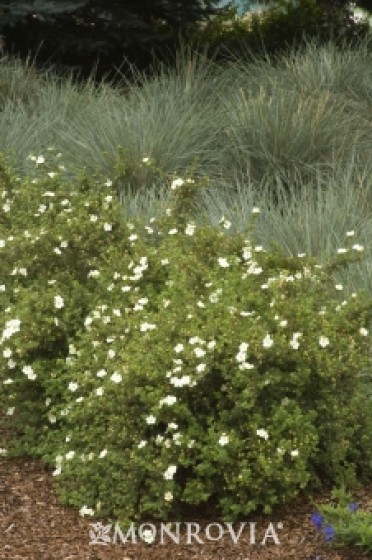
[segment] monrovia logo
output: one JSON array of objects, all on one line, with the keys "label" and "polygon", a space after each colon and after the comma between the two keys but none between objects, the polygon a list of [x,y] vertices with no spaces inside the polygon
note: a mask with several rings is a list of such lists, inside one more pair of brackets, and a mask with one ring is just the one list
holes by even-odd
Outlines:
[{"label": "monrovia logo", "polygon": [[197,522],[173,523],[161,523],[157,526],[151,523],[145,523],[138,525],[131,523],[128,529],[123,532],[118,523],[105,525],[100,522],[90,524],[92,528],[89,532],[91,545],[128,544],[136,544],[141,541],[151,544],[165,544],[171,541],[177,544],[203,544],[207,541],[219,542],[225,535],[232,539],[233,544],[237,544],[244,533],[248,536],[249,545],[259,544],[265,546],[267,542],[280,545],[277,530],[283,528],[283,522],[277,522],[276,529],[271,521],[259,537],[257,530],[257,522],[241,522],[236,530],[231,522],[219,523],[210,523],[203,528]]}]

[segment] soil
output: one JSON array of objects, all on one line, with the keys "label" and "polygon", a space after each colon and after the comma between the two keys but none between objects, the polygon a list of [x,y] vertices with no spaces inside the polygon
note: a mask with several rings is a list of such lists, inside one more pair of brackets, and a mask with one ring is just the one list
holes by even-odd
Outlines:
[{"label": "soil", "polygon": [[[93,520],[89,517],[81,517],[77,509],[60,505],[55,491],[52,471],[39,461],[28,458],[14,458],[0,457],[0,560],[211,560],[361,560],[367,558],[356,548],[336,548],[329,543],[325,543],[323,537],[313,526],[310,519],[315,503],[323,503],[330,499],[330,491],[323,491],[313,496],[313,503],[309,498],[299,497],[290,504],[278,508],[270,515],[251,515],[235,544],[225,524],[207,528],[208,524],[219,523],[217,519],[199,518],[197,514],[187,521],[181,521],[179,543],[175,542],[164,532],[163,545],[160,536],[160,527],[157,526],[157,536],[153,544],[146,544],[135,531],[136,540],[128,536],[127,542],[122,542],[119,532],[114,545],[115,527],[106,530],[111,541],[105,544],[99,533],[99,526],[92,526],[100,521],[101,527],[109,525],[107,520]],[[356,490],[353,496],[363,509],[372,511],[372,485]],[[190,523],[199,523],[200,529],[197,534],[202,543],[187,535],[187,531],[196,532],[196,528]],[[240,523],[235,523],[233,527],[235,534],[239,534]],[[124,538],[130,527],[119,527]],[[254,524],[255,542],[250,532],[250,522]],[[214,541],[210,539],[219,537],[220,528],[225,529],[222,538]],[[275,543],[274,535],[279,542]]]},{"label": "soil", "polygon": [[[0,458],[0,560],[162,560],[166,558],[172,560],[280,560],[360,560],[365,557],[355,549],[337,549],[324,542],[322,537],[311,524],[310,515],[314,508],[307,498],[299,498],[289,506],[279,508],[269,516],[252,516],[248,521],[255,522],[256,545],[251,542],[249,523],[245,526],[236,545],[226,527],[222,539],[214,542],[207,539],[208,531],[205,526],[214,520],[194,518],[188,522],[199,523],[201,528],[198,534],[201,543],[192,538],[187,542],[187,522],[181,523],[179,545],[164,533],[163,544],[160,543],[160,531],[153,544],[147,544],[137,537],[137,542],[128,537],[128,542],[122,543],[119,533],[116,543],[103,544],[102,539],[95,544],[90,544],[90,531],[99,536],[91,524],[98,522],[87,517],[81,517],[76,509],[59,505],[53,487],[54,479],[51,472],[37,460]],[[355,493],[357,501],[366,508],[372,509],[372,486]],[[323,502],[329,498],[329,493],[324,492],[315,497],[315,502]],[[218,527],[210,527],[210,537],[218,537]],[[271,521],[274,532],[268,532],[265,544],[261,544]],[[233,527],[238,534],[240,524],[236,523]],[[127,533],[128,528],[120,527],[123,535]],[[281,544],[274,544],[275,533]],[[109,534],[112,540],[114,534],[113,528]],[[102,525],[107,525],[107,521],[101,519]]]}]

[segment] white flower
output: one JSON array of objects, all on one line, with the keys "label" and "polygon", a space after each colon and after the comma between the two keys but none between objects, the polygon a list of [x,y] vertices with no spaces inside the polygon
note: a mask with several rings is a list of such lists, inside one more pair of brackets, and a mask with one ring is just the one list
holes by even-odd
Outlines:
[{"label": "white flower", "polygon": [[222,289],[220,288],[219,287],[216,291],[210,294],[209,299],[211,303],[217,303],[219,300],[219,296],[222,292]]},{"label": "white flower", "polygon": [[283,448],[279,447],[277,449],[277,453],[282,456],[283,455],[285,454],[285,450]]},{"label": "white flower", "polygon": [[159,401],[159,405],[161,406],[164,404],[171,406],[177,401],[177,397],[172,395],[167,395],[167,396]]},{"label": "white flower", "polygon": [[364,251],[364,246],[363,246],[359,244],[354,244],[352,248],[356,251],[360,252]]},{"label": "white flower", "polygon": [[192,336],[189,340],[190,345],[191,344],[195,344],[199,343],[201,344],[205,341],[203,341],[197,336],[193,337]]},{"label": "white flower", "polygon": [[114,358],[116,354],[115,350],[111,349],[110,348],[107,354],[110,359],[113,359]]},{"label": "white flower", "polygon": [[345,248],[339,248],[337,251],[338,254],[343,254],[347,252],[347,249]]},{"label": "white flower", "polygon": [[294,349],[298,349],[300,345],[298,341],[298,338],[302,336],[302,333],[300,332],[296,332],[292,334],[292,339],[289,344]]},{"label": "white flower", "polygon": [[129,292],[131,290],[131,286],[129,286],[125,285],[127,286],[122,286],[121,290],[124,292]]},{"label": "white flower", "polygon": [[243,250],[243,259],[245,260],[247,260],[251,259],[252,255],[252,252],[251,247],[244,247]]},{"label": "white flower", "polygon": [[84,517],[86,515],[92,516],[94,515],[94,511],[92,508],[88,508],[85,504],[79,511],[80,516]]},{"label": "white flower", "polygon": [[228,220],[223,216],[219,222],[220,223],[222,223],[224,228],[226,229],[230,229],[231,225],[232,225],[230,221]]},{"label": "white flower", "polygon": [[147,441],[145,440],[141,440],[139,444],[137,445],[138,449],[140,449],[146,446],[147,445]]},{"label": "white flower", "polygon": [[265,348],[269,348],[273,346],[274,342],[269,333],[264,337],[263,342],[263,347]]},{"label": "white flower", "polygon": [[196,367],[196,371],[199,373],[201,373],[206,370],[206,365],[205,363],[201,363]]},{"label": "white flower", "polygon": [[152,425],[156,423],[156,417],[152,415],[151,415],[146,418],[146,422],[148,425]]},{"label": "white flower", "polygon": [[112,231],[112,224],[106,223],[104,223],[103,227],[104,231],[108,232],[111,231]]},{"label": "white flower", "polygon": [[363,336],[368,336],[369,332],[367,329],[362,327],[362,328],[359,329],[359,333]]},{"label": "white flower", "polygon": [[194,233],[196,228],[195,224],[188,224],[185,230],[185,234],[189,236],[192,236]]},{"label": "white flower", "polygon": [[101,451],[99,455],[99,458],[104,458],[107,454],[107,449],[105,449]]},{"label": "white flower", "polygon": [[329,339],[327,337],[323,336],[322,335],[319,339],[319,345],[323,348],[327,347],[329,344]]},{"label": "white flower", "polygon": [[94,278],[99,276],[100,274],[101,273],[97,270],[92,270],[87,274],[88,278],[90,277]]},{"label": "white flower", "polygon": [[184,349],[184,345],[180,343],[178,344],[174,347],[174,351],[177,353],[179,353],[183,351]]},{"label": "white flower", "polygon": [[37,156],[37,157],[35,161],[36,165],[43,164],[45,162],[45,158],[41,155]]},{"label": "white flower", "polygon": [[73,458],[75,455],[75,451],[70,451],[68,452],[67,452],[65,456],[67,460],[69,460],[73,459]]},{"label": "white flower", "polygon": [[27,365],[22,368],[22,372],[27,376],[29,380],[35,380],[37,376],[34,372],[32,366],[28,365]]},{"label": "white flower", "polygon": [[96,389],[96,395],[98,396],[102,396],[104,392],[104,389],[101,387],[100,387]]},{"label": "white flower", "polygon": [[6,414],[10,416],[14,414],[15,408],[16,407],[10,407],[9,409],[8,407]]},{"label": "white flower", "polygon": [[148,163],[149,161],[149,157],[145,157],[143,158],[142,159],[143,164],[144,163]]},{"label": "white flower", "polygon": [[341,284],[337,284],[336,286],[335,284],[335,289],[339,291],[343,290],[343,286]]},{"label": "white flower", "polygon": [[248,268],[247,270],[247,274],[252,274],[257,275],[261,274],[263,270],[262,267],[258,266],[257,263],[253,262],[252,262]]},{"label": "white flower", "polygon": [[68,386],[68,389],[73,392],[75,392],[76,391],[78,387],[78,383],[74,382],[70,382]]},{"label": "white flower", "polygon": [[176,465],[172,465],[168,467],[168,468],[164,473],[163,475],[164,479],[168,480],[172,480],[174,475],[175,474],[177,470],[177,466]]},{"label": "white flower", "polygon": [[4,448],[0,448],[0,456],[6,456],[7,454],[7,450]]},{"label": "white flower", "polygon": [[173,500],[173,496],[172,492],[169,491],[164,494],[164,500],[167,501],[171,501]]},{"label": "white flower", "polygon": [[171,189],[174,190],[178,187],[182,186],[184,184],[184,180],[182,178],[178,178],[174,180],[173,181],[171,184]]},{"label": "white flower", "polygon": [[54,297],[54,305],[56,309],[60,309],[64,307],[64,299],[60,296],[58,295]]},{"label": "white flower", "polygon": [[105,369],[100,369],[102,370],[99,370],[96,374],[97,377],[101,378],[107,375],[107,373]]},{"label": "white flower", "polygon": [[194,353],[196,357],[203,357],[206,353],[206,351],[201,348],[198,347],[194,349]]},{"label": "white flower", "polygon": [[110,187],[111,187],[113,183],[112,180],[109,179],[108,178],[104,184],[105,186]]},{"label": "white flower", "polygon": [[254,214],[258,214],[260,213],[260,209],[257,207],[253,207],[251,213]]},{"label": "white flower", "polygon": [[355,231],[353,230],[351,231],[346,232],[346,236],[349,237],[351,237],[355,235]]},{"label": "white flower", "polygon": [[242,370],[249,370],[254,368],[255,367],[254,364],[249,363],[245,361],[244,360],[241,364],[240,362],[239,369]]},{"label": "white flower", "polygon": [[257,429],[256,432],[257,436],[258,436],[266,440],[270,437],[269,436],[268,432],[264,429],[260,428],[262,429]]},{"label": "white flower", "polygon": [[227,436],[224,432],[219,439],[219,444],[222,446],[224,446],[228,444],[229,442],[229,436]]},{"label": "white flower", "polygon": [[292,457],[296,457],[300,454],[299,453],[298,449],[294,449],[296,450],[292,450],[290,453],[290,454]]},{"label": "white flower", "polygon": [[156,329],[156,324],[152,324],[145,322],[140,325],[140,331],[143,332],[147,332],[145,331]]},{"label": "white flower", "polygon": [[245,351],[241,351],[237,353],[235,357],[238,363],[246,362],[245,361],[247,356]]},{"label": "white flower", "polygon": [[140,533],[140,538],[145,542],[148,544],[152,544],[155,540],[155,533],[153,530],[149,529],[145,529],[143,530],[141,526]]},{"label": "white flower", "polygon": [[8,320],[5,324],[5,328],[2,335],[2,341],[9,338],[14,334],[18,332],[19,332],[21,323],[22,322],[18,319],[10,319],[12,320]]},{"label": "white flower", "polygon": [[175,377],[171,377],[169,381],[174,387],[182,387],[191,383],[191,378],[189,375],[185,375],[180,378]]},{"label": "white flower", "polygon": [[12,355],[12,350],[9,348],[5,348],[3,351],[3,357],[6,358],[10,358]]},{"label": "white flower", "polygon": [[113,382],[118,384],[119,383],[122,381],[122,377],[120,373],[116,372],[114,372],[111,376],[110,378]]},{"label": "white flower", "polygon": [[226,258],[220,258],[222,257],[218,258],[218,263],[220,267],[226,268],[230,266]]}]

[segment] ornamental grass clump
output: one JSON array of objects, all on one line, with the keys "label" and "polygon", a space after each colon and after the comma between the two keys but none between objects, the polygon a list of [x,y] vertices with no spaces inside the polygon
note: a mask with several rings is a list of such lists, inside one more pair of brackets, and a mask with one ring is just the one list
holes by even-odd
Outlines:
[{"label": "ornamental grass clump", "polygon": [[[5,311],[0,322],[1,403],[11,417],[17,419],[19,432],[14,448],[40,456],[53,467],[61,500],[94,515],[129,520],[149,517],[163,520],[180,513],[184,505],[212,505],[228,520],[261,508],[268,513],[274,505],[288,501],[312,483],[372,476],[371,407],[362,385],[362,373],[371,370],[368,325],[372,312],[371,300],[357,293],[340,303],[332,277],[333,269],[363,255],[354,239],[349,253],[336,255],[331,263],[321,267],[314,258],[284,256],[277,250],[265,250],[253,242],[253,222],[260,209],[252,208],[251,232],[226,236],[230,223],[223,219],[219,227],[197,225],[192,219],[190,199],[197,195],[198,181],[188,177],[170,180],[171,199],[163,217],[149,220],[147,225],[125,222],[108,184],[86,178],[72,184],[62,183],[49,170],[45,180],[21,184],[12,178],[3,192],[1,216],[1,275],[4,281],[0,295]],[[45,161],[35,157],[35,165],[45,165]]]}]

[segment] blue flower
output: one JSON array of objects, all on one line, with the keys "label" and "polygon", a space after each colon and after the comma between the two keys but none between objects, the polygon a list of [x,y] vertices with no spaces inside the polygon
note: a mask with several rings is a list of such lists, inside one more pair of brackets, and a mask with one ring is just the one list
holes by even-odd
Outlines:
[{"label": "blue flower", "polygon": [[348,505],[348,509],[353,513],[357,511],[359,507],[358,503],[352,502]]},{"label": "blue flower", "polygon": [[311,516],[311,521],[315,527],[319,530],[321,529],[323,522],[323,516],[318,512],[314,512]]},{"label": "blue flower", "polygon": [[327,525],[324,529],[324,533],[326,542],[328,542],[332,541],[335,535],[335,531],[333,527],[331,525]]}]

